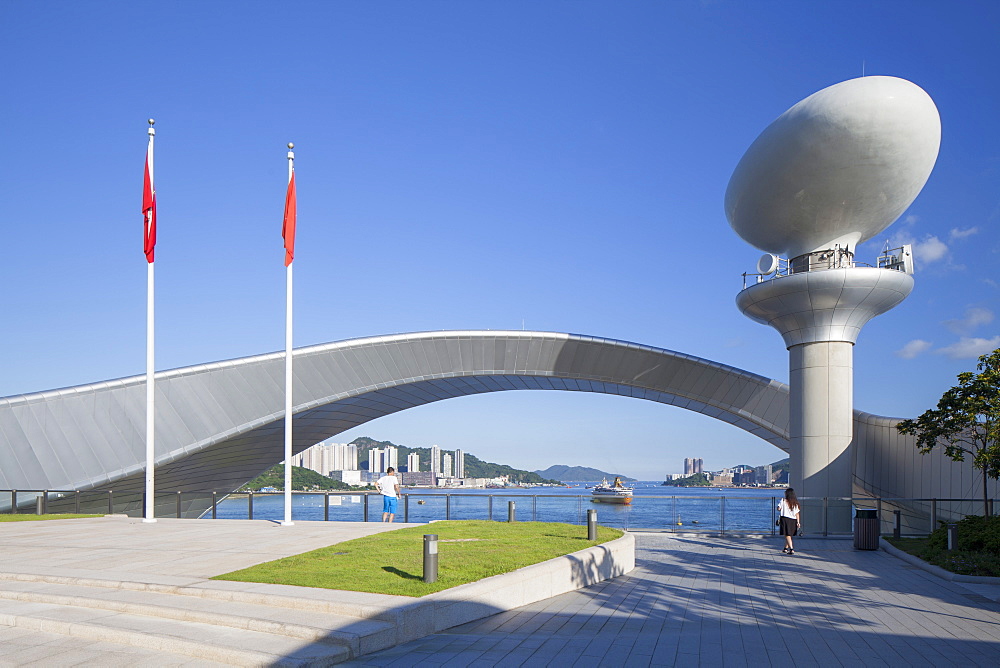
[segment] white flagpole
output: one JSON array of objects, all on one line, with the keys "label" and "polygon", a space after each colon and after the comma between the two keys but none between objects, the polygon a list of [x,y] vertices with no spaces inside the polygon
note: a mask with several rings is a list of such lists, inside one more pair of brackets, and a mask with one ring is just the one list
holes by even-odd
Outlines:
[{"label": "white flagpole", "polygon": [[[154,513],[154,498],[155,420],[154,401],[155,397],[154,328],[154,262],[147,262],[147,344],[146,367],[146,426],[145,509],[143,523],[156,523]],[[155,193],[153,161],[155,131],[153,127],[155,119],[148,119],[148,160],[150,183]],[[147,227],[151,221],[147,220]]]},{"label": "white flagpole", "polygon": [[[292,447],[293,367],[292,345],[293,337],[293,262],[289,262],[286,267],[286,333],[285,360],[285,405],[284,428],[285,461],[284,476],[284,520],[280,523],[284,526],[290,526],[294,524],[292,520],[292,499],[291,495],[292,479]],[[291,182],[294,169],[294,145],[289,142],[287,155],[288,161],[288,181]]]}]

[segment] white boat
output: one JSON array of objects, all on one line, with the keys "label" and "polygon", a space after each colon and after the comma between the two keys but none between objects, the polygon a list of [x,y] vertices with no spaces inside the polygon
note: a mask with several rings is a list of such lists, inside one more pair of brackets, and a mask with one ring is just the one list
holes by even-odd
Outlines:
[{"label": "white boat", "polygon": [[624,486],[619,477],[616,477],[613,483],[609,485],[605,478],[601,484],[594,487],[592,491],[592,501],[604,503],[631,504],[633,495],[633,488]]}]

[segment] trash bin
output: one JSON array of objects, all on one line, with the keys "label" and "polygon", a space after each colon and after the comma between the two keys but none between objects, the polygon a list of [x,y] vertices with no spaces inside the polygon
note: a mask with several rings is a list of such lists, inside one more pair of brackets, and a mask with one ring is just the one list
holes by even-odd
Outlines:
[{"label": "trash bin", "polygon": [[854,548],[861,550],[877,550],[879,547],[879,519],[876,509],[869,509],[857,508],[854,522]]}]

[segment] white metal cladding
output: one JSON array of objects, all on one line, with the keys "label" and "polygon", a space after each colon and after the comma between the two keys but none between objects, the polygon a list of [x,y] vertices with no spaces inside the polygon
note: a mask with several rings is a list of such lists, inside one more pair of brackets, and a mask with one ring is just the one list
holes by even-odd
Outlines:
[{"label": "white metal cladding", "polygon": [[[970,461],[956,462],[945,456],[941,446],[926,455],[920,454],[915,445],[914,437],[899,434],[894,426],[903,418],[892,418],[855,411],[853,451],[854,486],[856,493],[888,498],[959,499],[983,499],[983,474],[973,468]],[[988,479],[986,492],[991,499],[1000,496],[1000,482]]]},{"label": "white metal cladding", "polygon": [[[644,399],[698,411],[728,422],[787,449],[787,389],[783,384],[730,367],[675,352],[613,340],[555,333],[484,331],[456,331],[373,337],[295,350],[295,452],[374,418],[447,398],[498,391],[533,389],[608,393]],[[156,460],[158,489],[228,492],[283,458],[283,354],[277,353],[157,373]],[[140,489],[144,470],[144,376],[0,400],[0,489]]]},{"label": "white metal cladding", "polygon": [[[295,351],[294,452],[378,417],[452,397],[508,390],[562,390],[606,393],[644,399],[701,412],[744,429],[782,449],[788,450],[788,387],[782,383],[694,356],[632,343],[570,334],[516,331],[450,331],[374,337],[302,348]],[[156,476],[158,490],[226,493],[283,459],[283,353],[274,353],[157,373]],[[0,399],[0,489],[89,489],[142,490],[144,467],[144,375],[79,387]],[[889,496],[903,491],[876,462],[913,448],[912,442],[893,434],[896,420],[856,412],[855,479],[861,489]],[[972,491],[977,476],[955,472],[946,478],[955,497]],[[908,496],[927,495],[905,486]]]}]

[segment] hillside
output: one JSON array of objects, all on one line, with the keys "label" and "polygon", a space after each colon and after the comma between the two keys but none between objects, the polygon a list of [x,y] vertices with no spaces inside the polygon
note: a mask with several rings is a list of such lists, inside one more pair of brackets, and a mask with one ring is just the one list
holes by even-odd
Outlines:
[{"label": "hillside", "polygon": [[619,477],[623,480],[636,480],[619,474],[604,472],[594,468],[562,465],[554,465],[544,470],[534,471],[540,476],[561,481],[590,481],[597,482],[603,479],[613,480],[615,477]]},{"label": "hillside", "polygon": [[660,484],[662,486],[689,487],[706,487],[712,484],[708,477],[703,473],[697,473],[687,477],[674,480],[667,480]]},{"label": "hillside", "polygon": [[[789,459],[787,457],[770,464],[774,472],[778,472],[783,471],[789,469]],[[755,467],[748,464],[739,464],[730,468],[753,468]]]},{"label": "hillside", "polygon": [[[533,472],[516,469],[511,466],[484,461],[465,451],[465,476],[469,478],[493,478],[506,475],[511,482],[518,483],[558,483],[558,480],[548,479]],[[417,453],[420,457],[421,469],[426,471],[430,460],[430,448],[412,448],[387,441],[377,441],[369,437],[358,437],[351,443],[358,446],[359,469],[368,470],[369,449],[390,446],[398,448],[398,459],[401,467],[405,467],[406,458],[410,453]],[[454,451],[442,450],[442,453],[454,454]]]},{"label": "hillside", "polygon": [[[353,489],[350,485],[329,478],[309,469],[292,466],[292,489],[307,491],[314,488],[322,490],[340,490]],[[284,466],[280,464],[269,469],[259,476],[241,487],[239,491],[257,491],[265,487],[273,487],[284,492]]]}]

